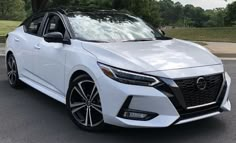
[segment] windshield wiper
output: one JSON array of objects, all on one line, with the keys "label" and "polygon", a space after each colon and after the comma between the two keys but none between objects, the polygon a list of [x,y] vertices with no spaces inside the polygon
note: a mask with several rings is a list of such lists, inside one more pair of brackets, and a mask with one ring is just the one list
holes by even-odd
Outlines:
[{"label": "windshield wiper", "polygon": [[173,38],[167,37],[163,37],[165,36],[161,37],[156,37],[156,40],[171,40]]},{"label": "windshield wiper", "polygon": [[82,40],[88,42],[103,43],[110,43],[107,41],[95,40]]},{"label": "windshield wiper", "polygon": [[154,39],[148,38],[146,39],[137,39],[124,41],[122,42],[138,42],[141,41],[139,42],[144,41],[154,41]]}]

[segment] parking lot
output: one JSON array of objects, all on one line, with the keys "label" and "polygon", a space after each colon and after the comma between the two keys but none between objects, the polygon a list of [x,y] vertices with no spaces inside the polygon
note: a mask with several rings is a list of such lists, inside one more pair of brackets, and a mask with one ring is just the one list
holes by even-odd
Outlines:
[{"label": "parking lot", "polygon": [[134,129],[112,128],[106,131],[95,133],[86,132],[79,129],[72,123],[67,115],[64,105],[29,87],[17,90],[11,89],[7,82],[4,57],[0,57],[0,143],[89,143],[93,142],[102,143],[146,143],[170,142],[177,143],[206,143],[235,143],[236,139],[236,110],[233,108],[236,103],[236,61],[224,61],[226,70],[228,71],[232,79],[232,85],[230,95],[232,106],[232,111],[227,113],[222,114],[212,118],[199,121],[182,125],[174,126],[168,128],[158,129]]}]

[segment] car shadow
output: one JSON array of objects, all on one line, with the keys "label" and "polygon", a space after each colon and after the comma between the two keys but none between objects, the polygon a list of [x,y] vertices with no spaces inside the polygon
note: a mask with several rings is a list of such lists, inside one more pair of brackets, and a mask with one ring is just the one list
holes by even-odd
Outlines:
[{"label": "car shadow", "polygon": [[207,134],[209,135],[210,134],[214,136],[215,133],[220,131],[224,131],[225,127],[225,126],[224,122],[223,122],[216,117],[206,119],[189,123],[180,125],[172,126],[167,128],[163,128],[143,129],[132,129],[118,128],[114,128],[107,133],[114,138],[121,137],[125,137],[125,140],[132,140],[136,142],[140,142],[145,141],[149,142],[156,141],[164,142],[175,141],[179,141],[182,139],[186,140],[190,140],[194,138],[198,138]]}]

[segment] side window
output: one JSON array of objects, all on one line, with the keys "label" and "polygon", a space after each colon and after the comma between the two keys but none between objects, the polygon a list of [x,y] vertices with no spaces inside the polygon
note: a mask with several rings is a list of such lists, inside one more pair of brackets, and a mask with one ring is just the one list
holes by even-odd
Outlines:
[{"label": "side window", "polygon": [[37,35],[40,27],[42,23],[43,19],[43,17],[39,17],[39,18],[34,19],[28,24],[26,28],[27,32],[27,33],[35,35]]},{"label": "side window", "polygon": [[49,17],[46,29],[45,30],[44,34],[47,34],[53,32],[59,32],[63,34],[64,36],[65,32],[65,28],[63,24],[63,23],[59,17],[55,15],[56,16],[53,16]]}]

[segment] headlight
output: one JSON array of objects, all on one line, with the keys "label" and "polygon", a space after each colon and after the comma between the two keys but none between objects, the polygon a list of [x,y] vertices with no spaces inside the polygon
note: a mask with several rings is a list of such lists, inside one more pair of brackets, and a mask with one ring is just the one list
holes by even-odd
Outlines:
[{"label": "headlight", "polygon": [[153,86],[159,83],[160,83],[160,81],[154,77],[146,75],[135,73],[119,69],[112,67],[99,63],[98,64],[99,66],[104,73],[106,75],[112,79],[122,83],[135,85],[148,86]]}]

